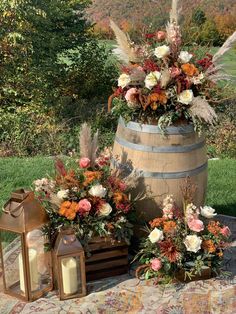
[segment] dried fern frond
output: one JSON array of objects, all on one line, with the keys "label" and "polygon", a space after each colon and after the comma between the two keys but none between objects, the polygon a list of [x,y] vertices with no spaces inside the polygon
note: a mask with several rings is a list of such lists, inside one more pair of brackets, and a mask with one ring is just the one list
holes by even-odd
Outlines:
[{"label": "dried fern frond", "polygon": [[81,128],[80,135],[80,156],[89,158],[91,162],[91,165],[93,165],[95,161],[98,147],[98,130],[95,134],[93,138],[92,139],[92,135],[91,126],[86,123],[83,123]]},{"label": "dried fern frond", "polygon": [[236,42],[236,30],[225,42],[222,46],[215,54],[212,60],[214,64],[219,58],[220,58],[228,51],[232,48],[233,48]]},{"label": "dried fern frond", "polygon": [[213,125],[216,120],[217,120],[217,116],[214,109],[211,107],[207,101],[199,96],[193,98],[192,104],[189,110],[189,112],[192,117],[196,117],[200,120],[204,120],[207,123]]},{"label": "dried fern frond", "polygon": [[226,73],[222,73],[218,72],[220,73],[213,73],[209,75],[208,76],[207,78],[214,83],[215,83],[222,80],[229,81],[234,81],[236,80],[236,76],[231,75]]},{"label": "dried fern frond", "polygon": [[131,41],[128,35],[123,32],[114,21],[110,20],[110,25],[116,37],[117,44],[117,48],[113,50],[114,54],[122,61],[128,64],[130,62],[139,62],[139,58],[134,47],[133,46]]}]

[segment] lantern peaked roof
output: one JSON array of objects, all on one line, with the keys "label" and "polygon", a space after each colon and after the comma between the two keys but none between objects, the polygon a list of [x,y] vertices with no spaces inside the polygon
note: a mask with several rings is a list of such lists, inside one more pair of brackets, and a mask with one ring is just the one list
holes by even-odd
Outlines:
[{"label": "lantern peaked roof", "polygon": [[8,201],[3,207],[3,211],[0,217],[0,229],[13,232],[20,233],[28,232],[33,230],[37,228],[41,228],[42,225],[46,224],[49,220],[46,212],[39,202],[35,199],[34,192],[23,189],[19,189],[11,194],[11,198]]},{"label": "lantern peaked roof", "polygon": [[56,240],[54,251],[57,256],[76,255],[79,253],[83,252],[83,248],[81,244],[77,238],[76,237],[73,230],[70,228],[68,228],[60,231]]}]

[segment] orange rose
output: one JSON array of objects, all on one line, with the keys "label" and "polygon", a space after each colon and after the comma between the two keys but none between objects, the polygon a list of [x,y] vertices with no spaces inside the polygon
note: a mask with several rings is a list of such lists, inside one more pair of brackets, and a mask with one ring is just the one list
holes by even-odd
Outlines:
[{"label": "orange rose", "polygon": [[165,91],[161,91],[157,93],[152,93],[152,94],[148,96],[148,102],[150,103],[155,102],[159,102],[161,104],[166,104],[167,102],[167,97]]},{"label": "orange rose", "polygon": [[183,64],[181,67],[183,71],[186,75],[191,76],[198,75],[199,73],[198,69],[193,65],[195,64],[185,63],[187,64]]}]

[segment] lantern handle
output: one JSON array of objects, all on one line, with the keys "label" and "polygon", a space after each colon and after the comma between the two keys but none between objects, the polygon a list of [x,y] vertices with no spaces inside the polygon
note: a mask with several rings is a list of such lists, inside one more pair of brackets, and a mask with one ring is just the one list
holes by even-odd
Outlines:
[{"label": "lantern handle", "polygon": [[[22,204],[25,199],[26,199],[29,194],[29,192],[26,193],[21,195],[23,195],[23,198],[22,196],[21,201],[18,206],[17,205],[14,209],[10,209],[10,206],[8,206],[12,201],[15,198],[11,197],[4,205],[3,204],[2,211],[5,213],[10,215],[15,218],[19,217],[21,215],[22,211],[22,209],[18,215],[14,214],[14,212],[17,212],[21,207],[23,210]],[[13,195],[17,193],[18,191],[12,193]],[[6,208],[9,207],[9,209]]]}]

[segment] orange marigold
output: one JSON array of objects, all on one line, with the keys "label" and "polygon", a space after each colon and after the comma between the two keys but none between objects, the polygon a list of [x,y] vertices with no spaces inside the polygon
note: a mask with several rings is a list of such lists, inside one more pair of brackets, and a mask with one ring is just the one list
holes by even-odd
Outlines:
[{"label": "orange marigold", "polygon": [[156,218],[153,220],[149,222],[149,223],[151,227],[151,228],[155,229],[153,228],[163,226],[163,224],[165,220],[162,216],[161,218]]},{"label": "orange marigold", "polygon": [[220,223],[217,221],[210,221],[207,227],[208,231],[214,235],[217,236],[220,234],[221,230]]},{"label": "orange marigold", "polygon": [[173,233],[175,231],[176,227],[176,222],[172,221],[165,221],[164,224],[164,229],[163,227],[164,232],[169,233]]},{"label": "orange marigold", "polygon": [[102,174],[100,171],[86,171],[84,172],[85,180],[83,184],[85,186],[86,186],[91,183],[95,180],[99,180],[101,178]]},{"label": "orange marigold", "polygon": [[73,220],[76,216],[77,207],[78,203],[74,202],[66,201],[62,203],[60,209],[59,208],[59,213],[60,215],[65,217],[70,220]]},{"label": "orange marigold", "polygon": [[186,75],[191,76],[197,75],[199,74],[199,70],[193,65],[195,64],[185,63],[187,64],[183,64],[181,67],[183,71]]},{"label": "orange marigold", "polygon": [[213,241],[211,240],[204,240],[202,243],[202,248],[206,251],[210,253],[214,253],[216,251],[216,247]]}]

